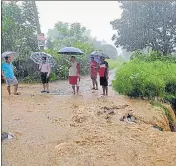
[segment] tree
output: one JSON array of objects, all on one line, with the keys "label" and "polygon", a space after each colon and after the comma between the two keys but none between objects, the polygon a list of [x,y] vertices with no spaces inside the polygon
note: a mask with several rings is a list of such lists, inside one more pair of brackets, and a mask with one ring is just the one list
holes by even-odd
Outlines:
[{"label": "tree", "polygon": [[73,43],[78,42],[86,42],[93,46],[96,49],[101,49],[102,43],[101,41],[97,41],[97,39],[92,37],[90,34],[91,33],[90,30],[86,29],[87,28],[83,26],[82,27],[80,23],[74,23],[70,24],[63,22],[59,21],[61,22],[56,23],[54,28],[53,29],[49,29],[47,35],[50,40],[53,44],[53,48],[56,50],[57,50],[62,47],[69,46],[73,46]]},{"label": "tree", "polygon": [[7,51],[14,51],[19,53],[19,55],[16,61],[14,61],[14,65],[18,68],[16,75],[21,78],[23,75],[23,77],[27,76],[31,74],[35,75],[35,73],[37,65],[34,64],[29,58],[30,54],[31,56],[31,51],[38,51],[37,34],[37,29],[35,21],[34,13],[32,9],[31,1],[25,1],[20,4],[19,6],[18,2],[3,2],[2,5],[2,42],[1,44],[2,52]]},{"label": "tree", "polygon": [[31,7],[29,2],[23,2],[21,7],[16,3],[18,2],[9,3],[5,2],[3,3],[2,4],[2,51],[6,51],[9,50],[14,51],[18,51],[21,53],[29,52],[30,51],[34,51],[38,49],[36,33],[36,26],[34,18],[32,12]]},{"label": "tree", "polygon": [[123,10],[122,14],[121,19],[116,19],[110,23],[115,31],[116,29],[118,34],[113,35],[112,39],[115,43],[116,47],[121,46],[128,51],[133,51],[138,49],[142,49],[150,46],[153,50],[157,50],[161,51],[165,55],[174,52],[174,47],[176,47],[176,9],[176,2],[168,1],[158,2],[160,1],[137,2],[138,1],[132,2],[123,1],[121,3],[121,7]]},{"label": "tree", "polygon": [[117,56],[117,51],[115,47],[109,44],[105,44],[101,46],[101,50],[108,55],[111,59],[115,59]]}]

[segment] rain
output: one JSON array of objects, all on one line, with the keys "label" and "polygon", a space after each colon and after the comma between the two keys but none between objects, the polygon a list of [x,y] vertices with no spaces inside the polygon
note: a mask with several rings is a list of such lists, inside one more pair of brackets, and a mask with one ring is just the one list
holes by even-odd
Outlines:
[{"label": "rain", "polygon": [[128,165],[133,166],[153,165],[158,166],[176,166],[176,144],[175,140],[176,124],[176,1],[71,1],[2,1],[1,6],[1,86],[2,92],[1,99],[2,107],[1,111],[2,121],[1,143],[2,147],[2,166],[33,166],[37,165],[46,166],[124,166]]}]

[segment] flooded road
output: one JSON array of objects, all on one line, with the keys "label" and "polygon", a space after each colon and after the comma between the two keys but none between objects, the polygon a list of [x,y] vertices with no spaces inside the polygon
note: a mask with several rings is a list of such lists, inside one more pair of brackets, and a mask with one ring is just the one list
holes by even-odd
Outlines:
[{"label": "flooded road", "polygon": [[[161,110],[154,108],[146,101],[132,100],[117,94],[110,88],[110,96],[106,97],[101,97],[102,90],[99,87],[99,91],[91,91],[91,80],[87,77],[83,77],[80,84],[80,94],[73,97],[71,89],[67,81],[58,81],[50,85],[51,94],[40,94],[41,85],[20,85],[19,91],[21,92],[21,96],[8,96],[4,84],[2,88],[2,131],[14,133],[14,137],[10,140],[6,140],[2,142],[2,165],[5,166],[128,166],[176,166],[176,134],[169,132],[168,121],[165,119]],[[130,122],[120,121],[120,118],[130,113],[136,117],[136,123]],[[151,126],[158,124],[168,131],[162,132]],[[112,80],[113,71],[109,80]]]}]

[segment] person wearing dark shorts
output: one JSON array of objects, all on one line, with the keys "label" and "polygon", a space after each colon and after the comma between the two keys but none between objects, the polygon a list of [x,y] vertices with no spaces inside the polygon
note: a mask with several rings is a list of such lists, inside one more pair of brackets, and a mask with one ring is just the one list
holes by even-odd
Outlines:
[{"label": "person wearing dark shorts", "polygon": [[[46,92],[49,93],[49,78],[51,69],[50,64],[46,62],[46,57],[42,57],[42,64],[39,65],[39,69],[41,73],[41,79],[43,86],[43,91],[40,92],[42,93]],[[47,92],[46,90],[47,88]]]},{"label": "person wearing dark shorts", "polygon": [[101,62],[99,68],[100,82],[100,86],[102,86],[103,92],[104,97],[105,95],[108,96],[108,75],[109,71],[108,67],[109,69],[108,62],[106,62],[104,57],[101,57]]},{"label": "person wearing dark shorts", "polygon": [[41,79],[43,84],[48,84],[49,82],[49,77],[46,75],[49,73],[45,72],[41,72]]}]

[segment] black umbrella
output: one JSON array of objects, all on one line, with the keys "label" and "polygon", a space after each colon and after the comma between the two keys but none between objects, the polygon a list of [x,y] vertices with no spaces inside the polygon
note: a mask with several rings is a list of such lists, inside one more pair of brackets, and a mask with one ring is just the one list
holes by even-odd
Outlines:
[{"label": "black umbrella", "polygon": [[73,55],[81,55],[85,53],[78,48],[72,47],[65,47],[61,49],[56,53],[60,54]]}]

